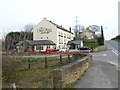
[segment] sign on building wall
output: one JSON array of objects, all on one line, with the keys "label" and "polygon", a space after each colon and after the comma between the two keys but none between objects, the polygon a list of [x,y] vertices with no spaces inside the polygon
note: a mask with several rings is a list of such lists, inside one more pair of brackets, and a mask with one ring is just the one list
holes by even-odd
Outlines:
[{"label": "sign on building wall", "polygon": [[47,33],[52,32],[52,29],[48,29],[44,27],[40,27],[37,31],[38,33],[43,34],[49,34]]}]

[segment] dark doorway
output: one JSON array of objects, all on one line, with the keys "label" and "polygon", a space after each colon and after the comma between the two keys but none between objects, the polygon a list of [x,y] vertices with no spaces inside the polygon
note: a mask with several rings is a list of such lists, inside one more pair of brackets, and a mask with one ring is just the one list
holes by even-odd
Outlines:
[{"label": "dark doorway", "polygon": [[71,49],[75,49],[75,44],[73,42],[71,45]]}]

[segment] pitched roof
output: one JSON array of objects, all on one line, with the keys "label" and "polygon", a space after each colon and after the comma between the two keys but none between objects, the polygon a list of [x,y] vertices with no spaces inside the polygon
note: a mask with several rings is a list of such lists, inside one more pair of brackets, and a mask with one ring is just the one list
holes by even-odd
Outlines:
[{"label": "pitched roof", "polygon": [[34,40],[33,39],[32,44],[37,45],[55,45],[55,43],[53,41],[49,40]]},{"label": "pitched roof", "polygon": [[46,20],[48,21],[54,25],[58,28],[70,33],[73,34],[71,31],[69,31],[63,27],[59,25],[52,22],[53,21]]},{"label": "pitched roof", "polygon": [[[53,41],[49,40],[36,40],[30,41],[32,40],[25,40],[31,45],[55,45],[55,43]],[[15,45],[21,45],[25,42],[24,41],[20,41],[20,42]]]},{"label": "pitched roof", "polygon": [[69,45],[73,44],[77,45],[81,44],[81,40],[71,40],[73,41],[68,41],[67,45]]}]

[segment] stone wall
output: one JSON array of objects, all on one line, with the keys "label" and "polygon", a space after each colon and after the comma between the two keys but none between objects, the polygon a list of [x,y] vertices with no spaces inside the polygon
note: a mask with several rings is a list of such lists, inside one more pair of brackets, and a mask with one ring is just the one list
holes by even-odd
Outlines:
[{"label": "stone wall", "polygon": [[86,56],[81,59],[69,64],[53,70],[53,88],[62,88],[66,86],[67,85],[69,85],[73,83],[82,76],[82,75],[88,68],[92,63],[92,56],[88,54],[87,56]]},{"label": "stone wall", "polygon": [[99,48],[94,49],[95,52],[102,51],[110,48],[109,47],[108,45],[104,45],[102,46],[97,47]]}]

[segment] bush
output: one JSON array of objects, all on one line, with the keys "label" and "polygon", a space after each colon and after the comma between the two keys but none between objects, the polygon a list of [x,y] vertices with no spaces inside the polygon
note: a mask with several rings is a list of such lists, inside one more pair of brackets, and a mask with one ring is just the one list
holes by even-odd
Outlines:
[{"label": "bush", "polygon": [[100,38],[97,38],[99,46],[104,45],[104,38],[102,37],[98,37]]},{"label": "bush", "polygon": [[94,40],[88,40],[84,41],[84,46],[90,47],[91,48],[95,48],[99,46],[98,42],[95,38]]}]

